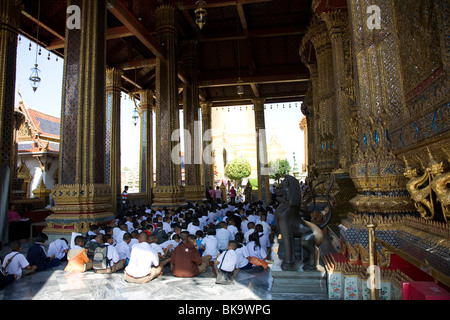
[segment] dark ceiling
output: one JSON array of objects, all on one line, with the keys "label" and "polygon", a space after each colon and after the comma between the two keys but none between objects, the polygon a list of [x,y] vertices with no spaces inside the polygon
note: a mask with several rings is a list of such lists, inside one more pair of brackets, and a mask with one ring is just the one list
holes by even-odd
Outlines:
[{"label": "dark ceiling", "polygon": [[[251,99],[257,97],[266,98],[266,103],[297,101],[302,101],[308,86],[309,72],[301,60],[299,54],[299,46],[311,19],[311,0],[206,0],[207,20],[201,31],[195,23],[196,0],[110,0],[108,8],[107,29],[107,65],[125,69],[122,86],[125,92],[134,91],[141,88],[155,89],[155,58],[160,51],[155,34],[155,19],[154,14],[156,7],[162,4],[171,4],[178,9],[177,29],[180,43],[184,40],[195,39],[199,41],[199,77],[200,99],[204,101],[212,101],[215,106],[246,104],[251,103]],[[39,33],[39,42],[45,48],[63,57],[67,0],[40,0]],[[20,32],[35,41],[37,36],[38,8],[39,0],[23,0],[24,4]],[[244,93],[241,98],[236,92],[236,84],[239,74],[245,84]],[[179,65],[180,97],[184,76],[181,64],[182,52],[179,48]]]}]

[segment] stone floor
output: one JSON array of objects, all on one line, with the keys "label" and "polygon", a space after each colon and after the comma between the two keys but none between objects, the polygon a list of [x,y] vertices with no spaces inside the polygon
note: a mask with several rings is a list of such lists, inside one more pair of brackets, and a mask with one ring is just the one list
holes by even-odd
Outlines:
[{"label": "stone floor", "polygon": [[[211,268],[207,269],[206,273],[193,278],[178,278],[173,276],[168,265],[163,270],[163,276],[145,284],[131,284],[123,281],[123,270],[109,275],[95,273],[91,271],[80,274],[69,274],[63,271],[66,263],[62,263],[59,267],[33,274],[18,280],[9,285],[4,289],[0,291],[0,300],[163,300],[295,300],[325,300],[327,296],[321,295],[317,296],[303,295],[299,293],[271,293],[272,278],[270,268],[264,272],[246,271],[240,271],[233,285],[215,285],[215,278]],[[4,246],[1,253],[2,259],[9,251],[9,246]],[[25,255],[29,245],[25,241],[22,251]],[[276,260],[276,246],[274,252]],[[273,262],[268,265],[273,266]]]}]

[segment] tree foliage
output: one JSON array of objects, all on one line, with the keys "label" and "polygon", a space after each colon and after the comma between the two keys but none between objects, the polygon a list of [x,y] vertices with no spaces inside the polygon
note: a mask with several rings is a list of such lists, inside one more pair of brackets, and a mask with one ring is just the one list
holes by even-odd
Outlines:
[{"label": "tree foliage", "polygon": [[234,160],[226,165],[225,170],[225,176],[232,180],[233,180],[237,181],[250,176],[251,174],[251,166],[248,160],[244,159],[234,159]]},{"label": "tree foliage", "polygon": [[289,162],[286,159],[284,160],[277,159],[277,160],[269,162],[269,178],[276,180],[279,184],[279,180],[289,173],[291,169]]}]

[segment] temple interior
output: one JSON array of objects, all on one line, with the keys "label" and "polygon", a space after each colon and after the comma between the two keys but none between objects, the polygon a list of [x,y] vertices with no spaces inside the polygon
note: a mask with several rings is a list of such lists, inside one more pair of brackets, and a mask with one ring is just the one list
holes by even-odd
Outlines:
[{"label": "temple interior", "polygon": [[[416,297],[450,299],[450,0],[246,0],[0,0],[0,193],[1,241],[7,243],[7,211],[10,202],[34,225],[30,238],[40,229],[52,239],[88,232],[90,224],[111,222],[122,205],[120,121],[121,95],[127,95],[134,101],[140,126],[139,171],[139,192],[129,196],[132,203],[174,208],[205,199],[205,188],[216,185],[208,132],[211,128],[211,108],[250,105],[254,110],[258,190],[253,192],[253,199],[267,205],[271,202],[267,146],[265,131],[265,105],[276,103],[301,103],[301,111],[305,118],[306,183],[315,193],[315,206],[305,219],[320,226],[336,250],[322,251],[321,260],[327,280],[327,299],[368,300],[374,293],[365,286],[371,265],[379,266],[382,286],[376,293],[386,300],[401,300],[407,290],[416,292]],[[57,179],[50,190],[42,182],[32,194],[23,190],[31,177],[18,158],[19,134],[25,118],[15,98],[16,49],[21,35],[64,60],[59,139],[57,144],[49,130],[31,131],[43,173],[51,168],[44,159],[52,159],[52,173]],[[172,133],[180,127],[179,109],[184,111],[183,126],[190,134],[183,151],[195,160],[184,164],[182,180],[181,165],[172,158],[179,142],[172,139]],[[20,293],[4,295],[5,299],[19,299]],[[292,136],[292,144],[298,143],[299,137]],[[254,292],[242,298],[255,299]],[[34,83],[37,91],[40,79],[36,78]]]}]

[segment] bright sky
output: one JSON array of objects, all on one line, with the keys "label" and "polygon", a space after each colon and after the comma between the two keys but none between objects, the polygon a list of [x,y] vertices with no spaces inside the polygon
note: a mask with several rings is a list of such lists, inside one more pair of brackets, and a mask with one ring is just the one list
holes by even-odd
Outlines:
[{"label": "bright sky", "polygon": [[[32,43],[31,51],[29,50],[30,40],[22,36],[18,46],[17,57],[16,92],[15,103],[18,104],[19,98],[17,93],[19,89],[26,105],[31,108],[56,117],[61,117],[61,97],[63,81],[63,59],[59,58],[56,62],[56,56],[50,53],[50,60],[47,59],[49,52],[42,48],[41,53],[38,57],[38,67],[41,71],[40,76],[42,80],[39,88],[34,93],[28,79],[34,66],[36,54],[36,45]],[[265,116],[267,135],[268,140],[273,129],[275,129],[278,137],[285,149],[287,158],[292,166],[293,162],[292,152],[295,152],[298,166],[301,171],[301,165],[304,161],[304,143],[299,124],[303,116],[300,109],[300,103],[284,104],[266,105]],[[139,147],[140,125],[134,126],[132,122],[132,113],[134,109],[134,103],[122,92],[121,119],[121,166],[131,168],[134,164],[139,162]]]}]

